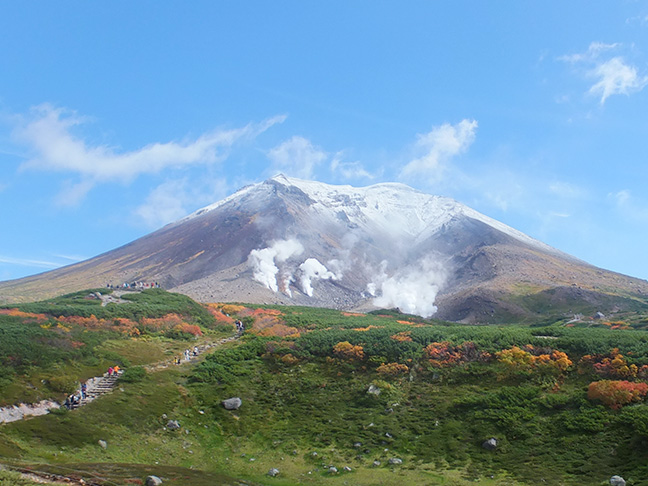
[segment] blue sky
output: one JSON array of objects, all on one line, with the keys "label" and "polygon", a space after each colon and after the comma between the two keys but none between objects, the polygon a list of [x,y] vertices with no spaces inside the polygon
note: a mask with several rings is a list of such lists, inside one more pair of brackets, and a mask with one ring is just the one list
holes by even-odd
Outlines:
[{"label": "blue sky", "polygon": [[648,240],[648,4],[636,1],[517,1],[482,2],[476,1],[240,2],[123,2],[0,2],[0,57],[3,67],[0,85],[0,280],[18,278],[88,258],[125,244],[249,184],[279,173],[336,184],[366,185],[396,180],[430,193],[449,196],[555,247],[598,266],[645,279],[648,275],[645,245]]}]

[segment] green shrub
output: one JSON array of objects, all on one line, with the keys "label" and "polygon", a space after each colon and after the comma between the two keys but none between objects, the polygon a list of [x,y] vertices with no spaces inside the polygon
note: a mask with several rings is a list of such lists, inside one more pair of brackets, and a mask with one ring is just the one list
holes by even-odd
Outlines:
[{"label": "green shrub", "polygon": [[47,384],[48,388],[57,393],[61,393],[70,394],[77,390],[79,383],[77,380],[71,377],[62,375],[52,377],[47,380]]},{"label": "green shrub", "polygon": [[133,383],[141,381],[146,377],[147,373],[144,367],[138,366],[134,366],[136,367],[131,367],[126,369],[119,377],[119,381],[129,383]]}]

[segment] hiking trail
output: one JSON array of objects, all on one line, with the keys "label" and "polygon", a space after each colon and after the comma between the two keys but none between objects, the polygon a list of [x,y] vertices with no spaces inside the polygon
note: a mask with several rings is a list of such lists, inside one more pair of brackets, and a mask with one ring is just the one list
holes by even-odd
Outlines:
[{"label": "hiking trail", "polygon": [[[22,420],[26,418],[48,414],[50,410],[59,408],[65,405],[52,400],[43,400],[33,404],[20,404],[0,408],[0,424]],[[85,383],[87,387],[86,396],[78,402],[70,405],[69,410],[75,410],[89,403],[102,396],[112,392],[117,385],[119,377],[124,371],[120,371],[110,376],[106,372],[104,375],[90,378]],[[215,341],[195,346],[197,354],[190,353],[187,359],[183,357],[179,366],[195,362],[204,352],[240,338],[242,333],[238,331],[235,335]],[[170,366],[178,366],[175,362],[175,357],[155,363],[144,365],[143,367],[149,374],[166,369]],[[80,394],[80,388],[75,392]]]}]

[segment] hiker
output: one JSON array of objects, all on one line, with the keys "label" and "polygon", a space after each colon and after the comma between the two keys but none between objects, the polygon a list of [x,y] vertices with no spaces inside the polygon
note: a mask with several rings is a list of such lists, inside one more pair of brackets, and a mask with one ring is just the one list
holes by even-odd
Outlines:
[{"label": "hiker", "polygon": [[198,348],[196,345],[193,350],[193,354],[194,356],[198,356]]},{"label": "hiker", "polygon": [[111,377],[113,375],[114,369],[112,366],[108,368],[108,377]]},{"label": "hiker", "polygon": [[72,405],[71,395],[69,396],[67,396],[65,402],[64,401],[64,406],[69,410],[71,409]]},{"label": "hiker", "polygon": [[87,395],[87,385],[84,383],[82,383],[81,386],[81,395],[82,399],[85,399]]},{"label": "hiker", "polygon": [[120,372],[120,368],[117,364],[113,369],[113,373],[116,375]]}]

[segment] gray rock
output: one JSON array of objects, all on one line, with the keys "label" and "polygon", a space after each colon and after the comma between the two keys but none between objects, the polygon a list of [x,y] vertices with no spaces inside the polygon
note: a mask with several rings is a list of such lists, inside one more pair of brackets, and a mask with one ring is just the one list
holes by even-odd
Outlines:
[{"label": "gray rock", "polygon": [[615,475],[610,478],[610,485],[613,486],[624,486],[626,485],[626,481],[621,477],[617,475]]},{"label": "gray rock", "polygon": [[146,486],[158,486],[162,484],[162,480],[158,477],[154,475],[151,475],[146,478],[145,483]]},{"label": "gray rock", "polygon": [[394,465],[399,465],[403,463],[402,459],[398,458],[391,458],[388,460],[389,464]]},{"label": "gray rock", "polygon": [[181,428],[181,427],[178,421],[176,420],[169,420],[167,423],[166,427],[170,430],[177,430]]},{"label": "gray rock", "polygon": [[362,447],[362,443],[360,442],[355,442],[353,445],[354,448],[358,449]]},{"label": "gray rock", "polygon": [[352,468],[348,466],[346,466],[342,469],[346,472],[351,472],[352,470]]},{"label": "gray rock", "polygon": [[230,410],[235,410],[239,409],[242,404],[242,400],[238,397],[234,397],[234,398],[227,399],[222,402],[223,405],[225,409]]},{"label": "gray rock", "polygon": [[107,449],[107,442],[103,440],[98,440],[98,443],[101,448],[106,449]]},{"label": "gray rock", "polygon": [[374,460],[372,465],[374,466],[372,467],[379,467],[381,464],[382,463],[378,460]]},{"label": "gray rock", "polygon": [[494,438],[490,438],[482,443],[482,447],[485,449],[490,450],[495,450],[497,447],[497,440]]},{"label": "gray rock", "polygon": [[331,474],[336,474],[338,473],[338,469],[334,466],[330,466],[328,469],[328,472]]},{"label": "gray rock", "polygon": [[371,384],[368,389],[366,393],[371,394],[375,396],[379,396],[381,392],[380,388],[376,386],[373,384]]},{"label": "gray rock", "polygon": [[278,469],[274,468],[273,468],[269,470],[268,475],[272,477],[276,477],[281,472]]}]

